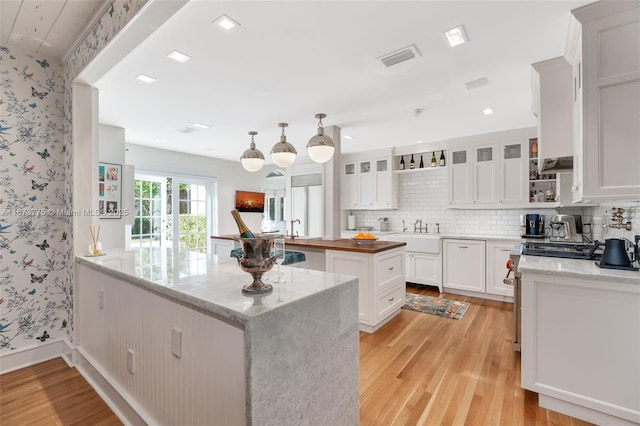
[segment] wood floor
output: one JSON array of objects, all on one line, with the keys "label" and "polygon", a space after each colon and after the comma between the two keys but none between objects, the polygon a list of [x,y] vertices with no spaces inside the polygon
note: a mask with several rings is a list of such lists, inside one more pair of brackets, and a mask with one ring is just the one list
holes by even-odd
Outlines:
[{"label": "wood floor", "polygon": [[[375,334],[360,333],[360,425],[411,425],[590,425],[584,422],[537,407],[537,394],[520,389],[520,356],[512,349],[512,305],[444,293],[445,298],[470,301],[471,306],[460,321],[405,310]],[[0,376],[0,425],[111,425],[122,424],[76,370],[68,367],[62,359],[56,359]],[[438,296],[437,289],[408,286],[410,292]]]},{"label": "wood floor", "polygon": [[7,426],[40,425],[121,425],[121,422],[75,368],[70,368],[60,357],[39,364],[8,373],[0,375],[0,425]]}]

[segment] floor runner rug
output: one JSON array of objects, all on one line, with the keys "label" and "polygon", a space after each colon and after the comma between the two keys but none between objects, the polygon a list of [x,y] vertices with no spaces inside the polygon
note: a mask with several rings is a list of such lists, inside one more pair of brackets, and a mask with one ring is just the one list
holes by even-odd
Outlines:
[{"label": "floor runner rug", "polygon": [[468,302],[459,301],[455,301],[447,299],[409,293],[406,293],[406,303],[402,308],[434,315],[446,318],[458,320],[462,318],[470,305]]}]

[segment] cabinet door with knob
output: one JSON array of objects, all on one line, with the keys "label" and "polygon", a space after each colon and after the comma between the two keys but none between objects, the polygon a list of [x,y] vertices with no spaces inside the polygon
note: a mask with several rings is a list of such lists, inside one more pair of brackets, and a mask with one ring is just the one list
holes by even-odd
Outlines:
[{"label": "cabinet door with knob", "polygon": [[485,292],[485,241],[457,239],[443,239],[443,253],[444,259],[443,266],[443,285],[445,289],[448,288],[479,292]]},{"label": "cabinet door with knob", "polygon": [[486,292],[492,294],[513,297],[514,291],[513,286],[504,284],[503,280],[506,276],[507,272],[506,264],[509,259],[509,256],[514,246],[518,242],[487,242],[487,269]]}]

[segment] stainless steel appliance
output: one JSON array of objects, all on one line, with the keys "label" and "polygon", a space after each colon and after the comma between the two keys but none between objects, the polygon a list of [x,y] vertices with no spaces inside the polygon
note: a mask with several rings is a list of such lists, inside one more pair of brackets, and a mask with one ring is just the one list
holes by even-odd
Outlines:
[{"label": "stainless steel appliance", "polygon": [[545,220],[544,216],[537,214],[525,214],[520,216],[521,237],[530,238],[545,238],[545,226],[544,224]]},{"label": "stainless steel appliance", "polygon": [[510,254],[510,258],[506,265],[508,271],[506,276],[503,281],[505,284],[514,286],[513,321],[514,326],[513,333],[513,344],[514,350],[521,352],[521,273],[517,270],[523,245],[518,243],[514,248]]},{"label": "stainless steel appliance", "polygon": [[554,241],[571,242],[583,242],[582,233],[582,221],[580,216],[566,215],[553,215],[550,220],[550,240]]}]

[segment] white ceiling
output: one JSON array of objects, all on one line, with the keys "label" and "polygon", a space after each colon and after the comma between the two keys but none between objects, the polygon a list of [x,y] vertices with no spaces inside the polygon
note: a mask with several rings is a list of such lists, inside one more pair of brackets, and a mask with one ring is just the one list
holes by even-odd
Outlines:
[{"label": "white ceiling", "polygon": [[[433,141],[536,125],[535,117],[531,114],[530,64],[563,55],[571,10],[591,1],[284,1],[280,2],[192,0],[97,83],[100,94],[100,122],[125,128],[127,142],[237,161],[249,144],[248,130],[257,130],[256,144],[269,160],[269,150],[279,139],[278,122],[288,122],[287,139],[303,154],[309,138],[315,134],[317,112],[327,113],[324,125],[342,127],[342,152],[354,152]],[[2,37],[5,41],[6,10],[29,5],[32,24],[45,3],[65,4],[61,11],[103,3],[89,0],[39,2],[2,0]],[[375,58],[414,44],[422,57],[385,69]],[[470,41],[452,49],[445,44],[442,31],[463,23]],[[228,33],[218,29],[211,22],[224,13],[242,25]],[[165,57],[174,48],[193,57],[183,65]],[[210,124],[212,128],[184,135],[177,130],[198,123]],[[465,82],[487,77],[489,85],[468,91]],[[151,85],[134,80],[141,72],[159,79]],[[15,21],[11,41],[20,33],[22,12]],[[54,25],[49,36],[70,30],[68,25]],[[483,116],[482,108],[492,107],[496,114]],[[77,19],[75,28],[83,27]]]},{"label": "white ceiling", "polygon": [[106,4],[108,0],[0,0],[0,43],[16,45],[25,50],[56,58],[63,58],[74,45],[75,41],[79,38],[94,14]]}]

